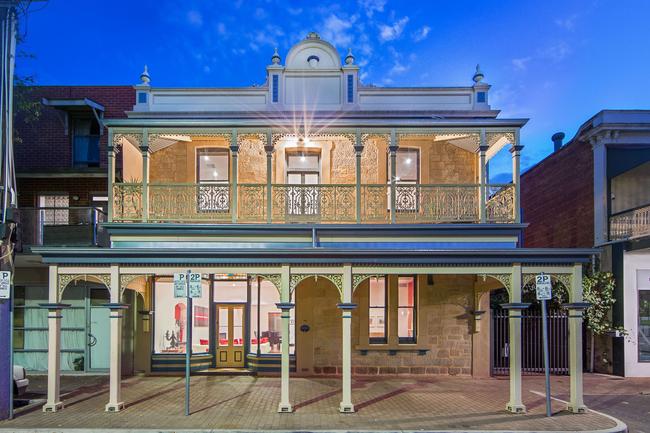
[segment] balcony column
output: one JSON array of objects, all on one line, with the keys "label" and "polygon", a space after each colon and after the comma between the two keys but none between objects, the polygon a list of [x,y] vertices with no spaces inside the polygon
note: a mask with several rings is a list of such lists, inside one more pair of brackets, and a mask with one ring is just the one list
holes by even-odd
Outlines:
[{"label": "balcony column", "polygon": [[342,302],[336,306],[342,311],[342,398],[339,409],[340,413],[351,413],[355,411],[352,401],[352,386],[351,373],[352,369],[351,365],[352,353],[351,355],[352,347],[351,341],[352,311],[358,306],[352,302],[352,268],[350,264],[343,267],[343,285]]},{"label": "balcony column", "polygon": [[522,400],[522,356],[521,323],[522,311],[530,306],[521,302],[522,286],[521,264],[514,264],[512,269],[510,294],[510,303],[501,306],[509,311],[509,370],[510,392],[509,401],[506,407],[507,410],[513,413],[526,413],[526,408]]},{"label": "balcony column", "polygon": [[393,225],[396,221],[396,216],[395,212],[396,208],[396,161],[397,151],[399,147],[399,143],[397,141],[396,133],[394,129],[391,129],[390,134],[389,152],[390,162],[390,221]]},{"label": "balcony column", "polygon": [[283,265],[281,272],[281,302],[275,305],[281,310],[282,329],[281,327],[281,396],[278,408],[278,413],[288,413],[292,412],[292,408],[289,396],[290,353],[290,339],[289,335],[290,329],[290,310],[295,306],[290,301],[290,269],[289,265]]},{"label": "balcony column", "polygon": [[512,180],[514,187],[514,222],[517,223],[521,222],[520,211],[520,157],[523,146],[519,144],[519,130],[516,130],[515,135],[515,143],[512,144],[510,151],[512,155]]},{"label": "balcony column", "polygon": [[237,223],[238,205],[238,153],[239,147],[237,137],[237,130],[233,128],[231,135],[231,139],[230,148],[232,159],[231,193],[231,203],[230,207],[231,211],[231,219],[232,223]]},{"label": "balcony column", "polygon": [[60,382],[61,370],[60,366],[61,350],[61,329],[62,309],[70,306],[70,304],[63,304],[59,302],[58,272],[58,266],[52,264],[49,268],[49,288],[48,303],[40,304],[40,307],[48,309],[48,347],[47,400],[43,408],[43,412],[56,412],[64,407],[60,399]]},{"label": "balcony column", "polygon": [[486,153],[489,147],[487,143],[485,129],[481,129],[480,134],[479,157],[478,175],[479,187],[479,219],[481,223],[485,223],[487,219],[486,197],[487,193],[487,181],[486,176],[487,172],[486,167]]},{"label": "balcony column", "polygon": [[107,187],[108,199],[107,209],[108,215],[108,222],[112,222],[113,218],[113,199],[114,195],[113,186],[115,182],[115,151],[113,143],[113,133],[112,129],[109,129],[108,134],[108,153],[107,157],[108,180],[108,189]]},{"label": "balcony column", "polygon": [[361,224],[361,203],[362,205],[361,196],[361,167],[363,147],[362,139],[360,130],[358,128],[356,131],[356,139],[354,148],[355,152],[356,162],[356,220],[357,224]]},{"label": "balcony column", "polygon": [[112,264],[110,272],[110,303],[102,305],[110,309],[110,352],[109,359],[110,363],[109,380],[109,401],[105,408],[105,412],[118,412],[124,408],[124,403],[121,397],[121,370],[122,326],[123,310],[129,307],[125,304],[121,304],[121,291],[119,273],[119,267]]},{"label": "balcony column", "polygon": [[266,212],[266,216],[267,222],[269,225],[272,221],[272,158],[274,150],[272,139],[272,134],[269,130],[267,133],[265,149],[266,155]]},{"label": "balcony column", "polygon": [[142,141],[140,145],[140,149],[142,157],[142,221],[147,223],[149,214],[149,195],[148,191],[149,163],[149,149],[148,130],[145,128],[142,133]]},{"label": "balcony column", "polygon": [[589,307],[588,303],[583,302],[582,268],[582,264],[575,264],[573,268],[570,291],[570,303],[562,306],[568,310],[569,358],[570,390],[570,399],[567,409],[574,413],[584,413],[587,409],[584,403],[583,396],[583,332],[582,327],[584,310]]}]

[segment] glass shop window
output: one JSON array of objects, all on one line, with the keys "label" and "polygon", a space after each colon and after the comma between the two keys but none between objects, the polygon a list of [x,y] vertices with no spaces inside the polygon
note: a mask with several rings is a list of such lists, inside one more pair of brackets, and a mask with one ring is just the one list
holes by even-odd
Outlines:
[{"label": "glass shop window", "polygon": [[369,344],[383,344],[387,343],[387,289],[385,277],[374,277],[369,279]]},{"label": "glass shop window", "polygon": [[638,299],[638,356],[639,362],[650,362],[650,270],[637,270],[637,277]]},{"label": "glass shop window", "polygon": [[[251,317],[250,352],[256,354],[262,355],[275,354],[279,355],[281,352],[281,337],[282,327],[281,310],[277,308],[276,304],[280,302],[280,296],[278,291],[274,285],[266,280],[258,280],[256,279],[251,281]],[[290,319],[290,353],[294,354],[294,335],[293,326],[294,320]]]},{"label": "glass shop window", "polygon": [[73,144],[73,165],[76,166],[94,167],[99,166],[99,143],[100,137],[99,125],[96,119],[92,118],[77,118],[73,120],[72,142]]},{"label": "glass shop window", "polygon": [[[188,328],[187,319],[187,306],[185,298],[175,298],[173,291],[173,276],[160,276],[155,279],[154,306],[154,320],[155,324],[154,335],[154,349],[156,353],[186,353]],[[204,275],[202,297],[193,299],[192,305],[193,309],[192,320],[192,353],[204,353],[209,351],[209,310],[210,306],[209,297],[209,282]]]},{"label": "glass shop window", "polygon": [[398,337],[399,343],[416,343],[416,279],[412,276],[400,276],[398,279]]}]

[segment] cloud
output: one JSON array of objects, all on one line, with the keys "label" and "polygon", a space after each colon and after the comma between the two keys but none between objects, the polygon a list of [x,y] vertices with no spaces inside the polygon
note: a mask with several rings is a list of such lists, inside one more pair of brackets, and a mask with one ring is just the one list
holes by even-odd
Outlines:
[{"label": "cloud", "polygon": [[540,57],[542,58],[549,59],[553,61],[558,62],[566,58],[572,51],[570,46],[565,41],[561,41],[545,48],[540,51]]},{"label": "cloud", "polygon": [[527,57],[517,58],[511,60],[512,64],[516,70],[523,71],[527,69],[527,65],[532,59],[531,55]]},{"label": "cloud", "polygon": [[554,23],[559,27],[569,31],[573,31],[575,28],[576,21],[578,17],[577,13],[572,15],[566,18],[555,18]]},{"label": "cloud", "polygon": [[383,41],[389,41],[394,40],[400,37],[405,27],[409,20],[409,16],[405,16],[397,21],[391,25],[383,24],[379,25],[380,33],[380,39]]},{"label": "cloud", "polygon": [[421,28],[412,34],[412,37],[415,42],[419,42],[427,38],[429,33],[430,33],[431,28],[426,25]]},{"label": "cloud", "polygon": [[375,12],[383,12],[385,4],[386,4],[387,0],[359,0],[358,3],[364,10],[367,16],[370,18],[373,16]]},{"label": "cloud", "polygon": [[322,34],[322,38],[339,47],[351,47],[354,37],[350,30],[357,17],[353,16],[348,20],[341,18],[334,14],[330,14],[325,20],[322,25],[323,29]]},{"label": "cloud", "polygon": [[389,75],[397,75],[406,72],[409,68],[410,67],[404,65],[398,61],[396,61],[393,66],[389,71]]},{"label": "cloud", "polygon": [[191,10],[187,12],[187,21],[192,25],[196,27],[201,27],[203,23],[203,18],[202,14],[198,11],[194,10]]}]

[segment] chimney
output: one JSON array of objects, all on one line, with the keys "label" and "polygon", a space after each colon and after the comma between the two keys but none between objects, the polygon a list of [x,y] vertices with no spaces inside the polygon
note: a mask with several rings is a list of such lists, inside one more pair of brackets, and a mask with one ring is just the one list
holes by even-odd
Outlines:
[{"label": "chimney", "polygon": [[565,138],[565,134],[562,132],[558,132],[554,134],[553,134],[551,138],[553,142],[554,146],[554,152],[558,151],[563,145],[563,139]]}]

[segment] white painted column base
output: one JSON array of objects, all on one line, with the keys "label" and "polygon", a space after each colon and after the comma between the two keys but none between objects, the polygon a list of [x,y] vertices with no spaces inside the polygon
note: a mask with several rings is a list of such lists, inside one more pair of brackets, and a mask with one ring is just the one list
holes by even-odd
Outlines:
[{"label": "white painted column base", "polygon": [[526,413],[526,409],[525,405],[521,404],[509,403],[506,406],[506,410],[512,413],[519,414],[524,414]]},{"label": "white painted column base", "polygon": [[341,402],[339,408],[339,412],[344,413],[354,413],[355,411],[354,405],[350,403],[349,404]]},{"label": "white painted column base", "polygon": [[586,413],[587,411],[587,407],[584,405],[578,405],[574,406],[570,404],[567,406],[567,410],[573,413],[579,414],[582,413]]},{"label": "white painted column base", "polygon": [[292,413],[293,411],[293,409],[290,403],[280,403],[278,407],[278,413]]},{"label": "white painted column base", "polygon": [[108,403],[105,407],[105,411],[108,412],[118,412],[124,409],[124,402],[121,402],[117,403]]},{"label": "white painted column base", "polygon": [[57,402],[55,403],[48,403],[43,406],[42,409],[43,412],[56,412],[64,408],[64,404],[61,402]]}]

